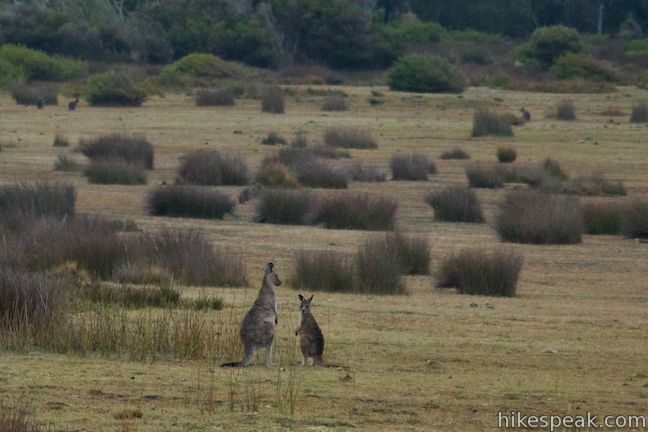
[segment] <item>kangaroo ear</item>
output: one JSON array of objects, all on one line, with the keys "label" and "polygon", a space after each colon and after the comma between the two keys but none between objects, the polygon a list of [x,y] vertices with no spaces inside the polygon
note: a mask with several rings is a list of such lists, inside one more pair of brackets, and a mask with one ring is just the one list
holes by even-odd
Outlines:
[{"label": "kangaroo ear", "polygon": [[314,296],[315,295],[311,295],[311,296],[308,301],[309,303],[313,301],[312,300]]},{"label": "kangaroo ear", "polygon": [[267,268],[269,272],[273,272],[273,270],[274,264],[271,262],[267,264]]},{"label": "kangaroo ear", "polygon": [[300,300],[300,301],[304,301],[304,297],[300,294],[298,296]]}]

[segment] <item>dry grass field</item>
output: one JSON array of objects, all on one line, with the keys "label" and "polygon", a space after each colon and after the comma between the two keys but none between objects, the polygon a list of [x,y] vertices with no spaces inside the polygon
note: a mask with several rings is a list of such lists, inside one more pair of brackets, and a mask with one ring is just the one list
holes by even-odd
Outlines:
[{"label": "dry grass field", "polygon": [[[629,197],[588,198],[582,200],[624,200],[634,197],[648,198],[648,125],[628,123],[632,101],[648,97],[648,92],[623,87],[614,94],[573,95],[578,119],[570,123],[546,118],[544,113],[562,99],[561,95],[508,92],[473,87],[461,95],[414,95],[378,88],[386,103],[375,107],[367,103],[371,88],[343,87],[350,96],[347,112],[321,112],[322,98],[303,94],[287,98],[285,115],[262,114],[258,100],[239,100],[235,107],[196,107],[191,97],[179,94],[153,98],[140,108],[91,108],[82,104],[72,113],[63,105],[42,110],[15,105],[7,96],[0,98],[0,184],[42,180],[68,182],[77,186],[77,212],[133,219],[141,230],[155,231],[165,227],[195,228],[204,232],[215,245],[224,246],[244,258],[249,284],[247,288],[180,288],[190,298],[204,290],[224,298],[225,308],[208,314],[238,320],[256,297],[265,263],[273,261],[284,284],[278,288],[279,320],[274,369],[265,369],[261,351],[254,368],[229,370],[217,367],[220,360],[157,359],[153,362],[138,362],[119,357],[65,355],[42,351],[0,352],[0,400],[26,401],[36,419],[54,431],[348,431],[480,431],[497,429],[497,412],[520,411],[527,414],[648,414],[648,244],[615,236],[585,236],[581,244],[541,246],[501,243],[492,225],[495,210],[507,189],[478,189],[487,224],[435,223],[432,209],[424,200],[426,194],[447,185],[465,182],[464,166],[474,161],[496,161],[496,148],[503,144],[516,148],[519,163],[556,159],[572,175],[604,172],[610,179],[624,181]],[[297,130],[307,131],[310,141],[321,142],[326,127],[351,126],[369,129],[378,143],[376,150],[351,150],[353,158],[388,170],[390,156],[397,152],[419,152],[436,161],[438,174],[419,182],[350,183],[349,190],[390,197],[398,202],[397,225],[400,231],[426,237],[432,249],[432,269],[448,254],[470,247],[513,249],[525,257],[516,298],[498,298],[461,295],[452,290],[434,288],[433,276],[406,276],[408,294],[399,297],[315,292],[313,311],[326,337],[325,368],[301,368],[294,334],[299,318],[297,292],[289,284],[296,252],[304,250],[354,251],[365,239],[382,233],[252,223],[252,204],[237,205],[238,219],[211,220],[150,217],[144,211],[145,192],[164,182],[173,183],[181,155],[196,149],[222,149],[240,152],[254,172],[263,158],[278,150],[259,143],[272,130],[290,139]],[[54,172],[56,156],[69,153],[79,140],[113,132],[143,134],[155,145],[156,161],[146,186],[90,185],[80,172]],[[481,105],[516,114],[523,105],[531,111],[532,122],[515,128],[514,138],[470,138],[473,110]],[[472,160],[440,160],[441,153],[460,145]],[[52,147],[57,131],[70,139],[71,147]],[[622,117],[609,117],[601,113],[614,106],[626,114]],[[234,198],[244,187],[220,187]],[[290,390],[299,391],[291,404]]]}]

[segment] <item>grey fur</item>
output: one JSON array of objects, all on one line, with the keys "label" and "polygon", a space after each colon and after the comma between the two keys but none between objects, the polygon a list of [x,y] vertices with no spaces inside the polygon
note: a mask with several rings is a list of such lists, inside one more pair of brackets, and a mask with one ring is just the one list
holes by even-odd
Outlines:
[{"label": "grey fur", "polygon": [[300,308],[301,312],[301,316],[300,325],[295,334],[300,336],[300,345],[303,357],[303,361],[302,365],[306,365],[311,358],[314,365],[323,366],[324,337],[321,330],[312,314],[310,309],[313,296],[311,295],[310,299],[305,299],[300,293],[299,298],[301,302]]},{"label": "grey fur", "polygon": [[278,276],[274,271],[274,264],[268,263],[266,267],[260,291],[253,305],[245,316],[242,322],[240,332],[240,337],[244,347],[244,357],[242,361],[221,364],[221,367],[226,366],[231,366],[235,367],[240,366],[246,367],[250,365],[253,359],[254,353],[258,348],[266,348],[266,367],[272,367],[272,353],[274,334],[275,328],[278,322],[277,317],[277,310],[276,299],[273,287],[281,285],[281,282]]}]

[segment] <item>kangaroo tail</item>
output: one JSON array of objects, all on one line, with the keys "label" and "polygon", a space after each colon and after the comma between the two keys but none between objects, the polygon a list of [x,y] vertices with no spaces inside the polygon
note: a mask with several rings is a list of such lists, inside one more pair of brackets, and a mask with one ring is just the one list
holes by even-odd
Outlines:
[{"label": "kangaroo tail", "polygon": [[236,361],[234,362],[229,362],[221,364],[220,367],[239,367],[244,363],[241,361]]}]

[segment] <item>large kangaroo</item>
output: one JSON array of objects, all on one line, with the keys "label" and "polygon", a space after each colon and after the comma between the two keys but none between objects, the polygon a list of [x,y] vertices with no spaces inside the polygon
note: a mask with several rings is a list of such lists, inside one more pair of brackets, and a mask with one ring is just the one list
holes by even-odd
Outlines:
[{"label": "large kangaroo", "polygon": [[240,332],[240,337],[244,347],[244,356],[242,361],[226,363],[222,364],[221,367],[227,366],[232,367],[246,367],[250,365],[253,359],[254,353],[258,348],[266,347],[266,367],[272,367],[272,354],[274,331],[277,324],[277,312],[276,299],[273,286],[280,286],[281,282],[278,276],[273,270],[274,266],[273,263],[268,263],[266,267],[260,291],[253,305],[245,316],[242,322]]},{"label": "large kangaroo", "polygon": [[319,366],[323,366],[324,337],[321,330],[311,312],[311,304],[313,296],[308,299],[299,294],[301,315],[300,325],[294,334],[300,336],[300,346],[303,357],[302,367],[306,365],[311,358],[313,364]]}]

